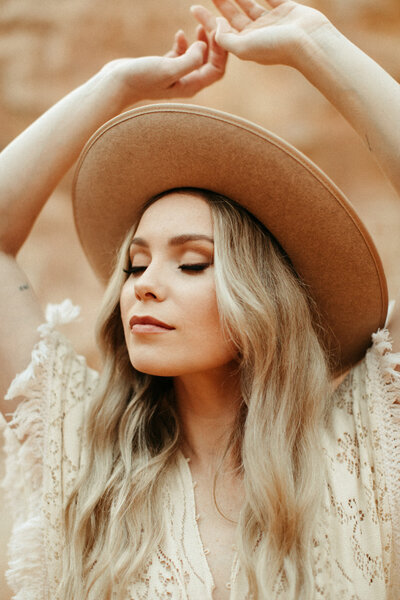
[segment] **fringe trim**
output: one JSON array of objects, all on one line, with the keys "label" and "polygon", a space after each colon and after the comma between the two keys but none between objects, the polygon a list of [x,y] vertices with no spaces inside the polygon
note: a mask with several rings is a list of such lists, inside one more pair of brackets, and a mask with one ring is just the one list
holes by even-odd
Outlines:
[{"label": "fringe trim", "polygon": [[372,336],[373,346],[370,352],[375,359],[374,364],[374,382],[379,383],[383,393],[382,409],[383,413],[381,422],[383,444],[382,453],[392,517],[393,539],[391,586],[393,591],[398,594],[400,590],[400,455],[400,372],[395,368],[400,365],[400,353],[393,353],[390,335],[388,329],[380,330]]},{"label": "fringe trim", "polygon": [[58,342],[64,338],[53,328],[57,325],[70,322],[78,317],[80,311],[79,307],[73,306],[69,299],[58,305],[48,305],[46,309],[46,322],[37,329],[41,338],[32,351],[31,362],[25,370],[14,378],[4,399],[10,400],[16,397],[23,397],[5,431],[6,473],[1,484],[5,491],[5,495],[14,523],[8,547],[9,557],[9,567],[6,573],[7,582],[15,594],[12,600],[43,600],[47,598],[45,568],[44,527],[42,508],[43,495],[42,490],[43,475],[42,460],[45,441],[45,423],[44,414],[52,354]]}]

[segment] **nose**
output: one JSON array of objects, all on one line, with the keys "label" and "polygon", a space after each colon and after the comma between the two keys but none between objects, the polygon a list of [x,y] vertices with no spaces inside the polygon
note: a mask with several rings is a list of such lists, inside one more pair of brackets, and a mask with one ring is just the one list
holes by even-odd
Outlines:
[{"label": "nose", "polygon": [[135,280],[134,284],[135,296],[139,301],[154,300],[160,302],[164,300],[166,296],[166,286],[161,280],[160,273],[157,274],[157,270],[150,266]]}]

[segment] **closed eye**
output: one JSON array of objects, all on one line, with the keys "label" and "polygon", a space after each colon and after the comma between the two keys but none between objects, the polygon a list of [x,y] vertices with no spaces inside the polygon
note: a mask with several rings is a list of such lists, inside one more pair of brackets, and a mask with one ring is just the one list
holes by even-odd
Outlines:
[{"label": "closed eye", "polygon": [[[211,263],[205,263],[183,264],[179,266],[179,269],[183,271],[194,272],[199,272],[203,271],[211,265]],[[126,269],[122,269],[128,275],[137,275],[144,272],[147,266],[131,266]]]},{"label": "closed eye", "polygon": [[203,271],[210,266],[211,263],[197,263],[195,264],[184,264],[179,266],[179,268],[183,271],[196,272]]},{"label": "closed eye", "polygon": [[130,266],[126,269],[123,269],[123,273],[124,272],[128,275],[133,275],[138,274],[145,271],[144,270],[148,267],[142,266]]}]

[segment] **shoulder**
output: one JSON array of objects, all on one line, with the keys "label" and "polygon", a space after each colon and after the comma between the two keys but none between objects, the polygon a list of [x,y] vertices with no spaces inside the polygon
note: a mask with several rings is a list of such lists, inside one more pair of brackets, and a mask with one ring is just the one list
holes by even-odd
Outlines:
[{"label": "shoulder", "polygon": [[396,580],[393,557],[400,559],[400,489],[398,483],[400,479],[400,393],[400,373],[395,369],[399,362],[399,354],[393,353],[390,335],[387,330],[381,330],[372,336],[372,343],[363,360],[354,367],[333,394],[329,417],[324,433],[323,443],[326,460],[328,489],[326,500],[327,509],[335,525],[331,531],[334,536],[346,536],[354,552],[362,562],[357,569],[367,572],[373,566],[368,557],[383,565],[382,577],[394,585],[400,585]]},{"label": "shoulder", "polygon": [[11,400],[17,396],[30,400],[34,394],[45,393],[61,384],[68,388],[72,388],[83,379],[97,380],[98,374],[87,366],[85,358],[77,354],[70,342],[60,330],[60,326],[76,319],[79,315],[79,307],[72,305],[71,300],[66,300],[60,304],[48,304],[46,310],[46,321],[37,328],[39,338],[32,351],[30,360],[25,369],[14,377],[5,396],[6,400]]},{"label": "shoulder", "polygon": [[80,311],[67,300],[60,305],[48,305],[46,312],[46,322],[37,329],[40,338],[33,350],[31,359],[26,369],[16,376],[10,386],[6,396],[7,401],[17,397],[21,399],[11,421],[5,426],[6,474],[3,484],[14,526],[10,542],[10,565],[8,576],[13,589],[28,597],[33,585],[42,585],[39,580],[44,572],[50,590],[58,578],[58,561],[48,561],[49,551],[54,556],[61,556],[62,540],[60,525],[61,512],[66,499],[73,485],[80,467],[82,447],[82,430],[87,406],[97,386],[98,374],[87,366],[85,359],[77,354],[68,339],[58,330],[58,326],[77,317]]},{"label": "shoulder", "polygon": [[393,351],[400,353],[400,294],[395,302],[393,299],[389,304],[388,318],[387,321],[389,325],[392,341],[392,345]]},{"label": "shoulder", "polygon": [[394,443],[400,434],[400,372],[396,369],[400,362],[400,354],[393,353],[390,332],[386,328],[372,335],[372,344],[362,361],[353,367],[335,391],[332,397],[332,402],[327,430],[329,442],[336,446],[344,443],[344,438],[353,440],[355,450],[354,455],[360,455],[363,449],[369,454],[368,464],[378,463],[382,466],[386,459],[386,453],[393,453],[392,458],[397,457],[400,471],[400,448]]},{"label": "shoulder", "polygon": [[[39,340],[33,349],[30,361],[25,370],[15,376],[5,397],[6,401],[20,400],[11,420],[6,426],[9,472],[12,475],[18,462],[21,483],[34,491],[42,484],[42,470],[32,468],[40,464],[42,468],[48,462],[61,465],[62,459],[74,464],[79,460],[81,431],[87,406],[97,386],[98,373],[87,366],[85,358],[77,354],[68,339],[59,331],[58,326],[71,321],[79,315],[79,309],[68,300],[59,305],[48,305],[46,312],[46,322],[38,328]],[[36,478],[31,475],[36,472]]]},{"label": "shoulder", "polygon": [[391,333],[388,329],[381,329],[372,335],[372,344],[361,361],[352,368],[333,394],[333,406],[341,407],[344,403],[363,404],[371,411],[382,409],[395,409],[400,400],[400,353],[393,352],[393,345]]}]

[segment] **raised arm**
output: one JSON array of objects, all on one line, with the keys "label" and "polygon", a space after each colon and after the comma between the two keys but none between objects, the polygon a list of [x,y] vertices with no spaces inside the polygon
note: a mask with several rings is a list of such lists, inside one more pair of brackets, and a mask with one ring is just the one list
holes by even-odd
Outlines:
[{"label": "raised arm", "polygon": [[[251,0],[212,0],[223,17],[216,18],[202,6],[191,7],[195,16],[208,30],[217,27],[216,40],[225,49],[244,60],[250,60],[263,64],[283,64],[297,69],[338,109],[358,133],[377,160],[400,196],[400,90],[400,86],[388,73],[338,31],[321,12],[289,0],[270,0],[263,6]],[[400,297],[391,321],[391,331],[396,345],[400,350]]]},{"label": "raised arm", "polygon": [[[106,121],[137,101],[177,97],[189,97],[223,76],[227,54],[199,26],[196,42],[189,46],[184,33],[180,31],[176,35],[173,49],[164,57],[147,57],[112,61],[88,81],[57,103],[9,145],[0,155],[0,271],[1,275],[0,298],[0,351],[1,355],[0,394],[1,400],[12,377],[25,367],[37,335],[36,329],[42,320],[41,310],[25,274],[17,265],[16,255],[27,237],[41,209],[58,182],[73,164],[90,135]],[[2,412],[11,412],[15,408],[0,401]]]}]

